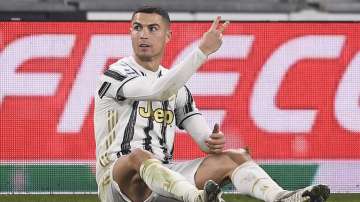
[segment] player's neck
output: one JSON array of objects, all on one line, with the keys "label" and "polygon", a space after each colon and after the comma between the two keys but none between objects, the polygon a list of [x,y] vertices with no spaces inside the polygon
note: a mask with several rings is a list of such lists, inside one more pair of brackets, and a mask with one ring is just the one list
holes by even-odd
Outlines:
[{"label": "player's neck", "polygon": [[136,56],[134,56],[135,61],[141,66],[146,69],[151,71],[156,72],[159,68],[161,60],[161,58],[153,58],[146,60],[144,60]]}]

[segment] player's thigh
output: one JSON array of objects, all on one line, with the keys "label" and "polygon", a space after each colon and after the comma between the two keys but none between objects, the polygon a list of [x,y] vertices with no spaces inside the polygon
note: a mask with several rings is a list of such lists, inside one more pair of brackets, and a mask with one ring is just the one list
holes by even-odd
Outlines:
[{"label": "player's thigh", "polygon": [[[139,189],[141,188],[132,186],[134,188],[138,188],[140,193],[137,192],[137,195],[134,196],[135,191],[129,194],[122,191],[119,187],[118,183],[114,181],[111,177],[111,172],[107,173],[105,173],[103,178],[100,180],[99,187],[99,196],[102,202],[122,202],[143,201],[147,201],[147,202],[151,201],[154,197],[153,193],[149,196],[144,196],[144,189]],[[131,186],[131,183],[129,183],[129,186]]]},{"label": "player's thigh", "polygon": [[131,200],[126,197],[120,190],[116,182],[111,179],[102,179],[104,180],[100,180],[98,192],[100,200],[103,202],[131,202]]},{"label": "player's thigh", "polygon": [[196,185],[198,188],[202,188],[207,180],[213,180],[219,184],[221,184],[226,180],[228,180],[232,172],[238,165],[236,162],[225,153],[221,154],[213,155],[208,155],[207,158],[206,156],[200,165],[196,173],[195,178]]},{"label": "player's thigh", "polygon": [[252,160],[248,149],[239,148],[241,149],[229,149],[224,151],[224,155],[225,154],[233,160],[236,164],[240,165],[247,161],[248,161]]},{"label": "player's thigh", "polygon": [[116,160],[112,168],[112,175],[115,182],[117,182],[121,190],[127,192],[128,188],[129,190],[131,185],[130,183],[132,179],[137,173],[134,169],[133,170],[130,164],[129,166],[129,157],[127,156],[122,156]]},{"label": "player's thigh", "polygon": [[99,197],[102,202],[129,202],[130,200],[131,199],[124,198],[117,183],[115,182],[113,178],[112,171],[114,164],[113,162],[109,167],[105,168],[104,167],[105,171],[104,173],[101,177],[98,183],[98,193]]},{"label": "player's thigh", "polygon": [[134,200],[143,200],[143,201],[148,198],[151,194],[152,191],[150,190],[142,179],[137,171],[133,169],[133,166],[131,166],[129,160],[129,156],[123,156],[116,160],[116,161],[113,166],[112,171],[112,176],[114,181],[119,188],[119,192],[123,195],[125,195]]}]

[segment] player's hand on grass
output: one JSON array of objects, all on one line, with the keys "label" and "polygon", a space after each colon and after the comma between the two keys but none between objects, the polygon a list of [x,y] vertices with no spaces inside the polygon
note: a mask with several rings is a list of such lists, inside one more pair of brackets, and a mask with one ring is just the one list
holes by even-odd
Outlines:
[{"label": "player's hand on grass", "polygon": [[224,148],[225,142],[224,134],[220,131],[219,126],[219,124],[215,124],[214,127],[212,134],[209,137],[205,142],[207,146],[209,149],[209,153],[214,154],[218,154],[222,153]]},{"label": "player's hand on grass", "polygon": [[223,33],[228,26],[230,22],[226,21],[222,24],[220,24],[221,17],[217,15],[217,17],[213,22],[209,30],[203,34],[203,36],[200,42],[199,48],[204,54],[209,55],[212,53],[216,52],[220,47],[222,43],[222,39]]}]

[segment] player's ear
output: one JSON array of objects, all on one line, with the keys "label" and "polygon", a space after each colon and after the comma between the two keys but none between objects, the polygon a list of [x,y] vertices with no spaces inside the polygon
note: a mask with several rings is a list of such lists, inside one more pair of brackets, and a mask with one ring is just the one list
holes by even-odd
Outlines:
[{"label": "player's ear", "polygon": [[171,40],[172,34],[172,32],[169,28],[166,33],[166,43],[167,43]]},{"label": "player's ear", "polygon": [[131,34],[133,30],[133,22],[132,19],[129,27],[129,34]]}]

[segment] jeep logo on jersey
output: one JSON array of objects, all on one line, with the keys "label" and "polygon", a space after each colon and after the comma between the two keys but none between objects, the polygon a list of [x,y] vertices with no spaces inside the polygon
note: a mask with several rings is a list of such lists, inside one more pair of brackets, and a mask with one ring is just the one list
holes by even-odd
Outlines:
[{"label": "jeep logo on jersey", "polygon": [[164,122],[168,125],[172,124],[174,119],[174,115],[173,111],[167,110],[161,109],[163,108],[158,108],[154,110],[152,106],[152,102],[150,100],[148,103],[147,101],[147,106],[146,108],[142,107],[139,107],[139,115],[144,118],[150,118],[150,117],[158,123],[164,123]]}]

